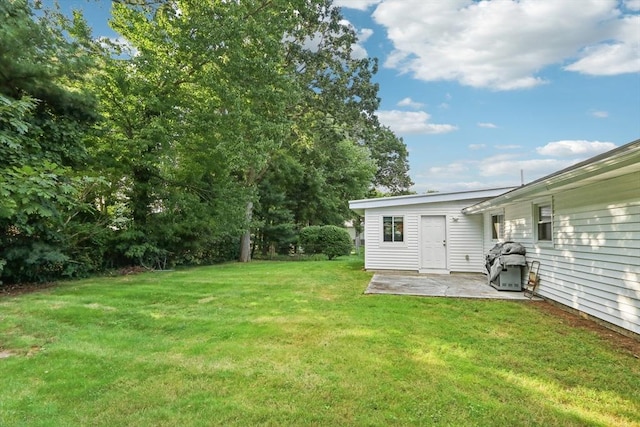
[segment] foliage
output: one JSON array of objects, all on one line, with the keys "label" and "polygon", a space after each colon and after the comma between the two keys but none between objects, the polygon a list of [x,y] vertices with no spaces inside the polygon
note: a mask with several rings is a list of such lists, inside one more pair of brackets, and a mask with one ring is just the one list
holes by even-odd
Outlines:
[{"label": "foliage", "polygon": [[[374,133],[377,86],[370,81],[375,69],[374,61],[351,59],[351,49],[356,40],[354,31],[342,23],[340,14],[325,1],[302,2],[281,0],[264,4],[258,1],[213,3],[115,4],[111,26],[123,35],[137,53],[131,58],[107,60],[107,72],[98,83],[108,130],[100,144],[100,155],[121,160],[114,165],[113,188],[127,197],[122,200],[133,223],[141,231],[134,247],[157,246],[147,238],[154,205],[173,204],[172,200],[163,198],[166,190],[179,185],[182,192],[194,192],[206,203],[217,203],[219,188],[235,192],[238,196],[217,206],[234,210],[234,224],[217,223],[218,229],[244,228],[240,258],[249,260],[248,244],[252,230],[262,253],[275,246],[283,251],[294,239],[293,231],[308,222],[341,223],[348,214],[347,199],[362,196],[371,184],[376,168],[368,147],[361,142],[367,133]],[[303,171],[302,175],[283,177],[278,165],[287,164],[291,172]],[[306,183],[315,182],[311,192]],[[293,9],[305,12],[294,14],[288,12]],[[313,200],[315,206],[303,206]]]},{"label": "foliage", "polygon": [[288,254],[297,245],[297,231],[310,224],[341,224],[351,216],[347,200],[364,197],[372,187],[398,191],[408,185],[405,144],[377,122],[377,59],[352,57],[356,34],[329,0],[251,0],[239,2],[145,1],[112,1],[110,24],[122,41],[96,39],[78,11],[66,18],[57,6],[43,7],[41,2],[0,0],[0,16],[7,18],[0,27],[0,241],[0,279],[7,281],[40,281],[132,265],[158,269],[215,262],[236,257],[248,262],[252,252]]},{"label": "foliage", "polygon": [[321,238],[323,245],[323,252],[330,260],[336,257],[344,255],[349,255],[352,249],[352,242],[349,233],[343,228],[331,225],[321,227]]},{"label": "foliage", "polygon": [[365,146],[369,148],[373,159],[376,163],[377,167],[372,189],[386,189],[386,193],[390,196],[409,194],[409,189],[413,184],[408,175],[409,168],[408,161],[408,151],[402,139],[397,137],[389,128],[383,127],[376,127],[374,131],[364,141]]},{"label": "foliage", "polygon": [[551,316],[537,304],[507,301],[362,295],[372,274],[362,271],[361,259],[344,258],[334,261],[232,263],[177,271],[75,281],[34,294],[0,298],[2,309],[0,363],[0,425],[5,427],[58,425],[135,426],[359,425],[604,426],[634,426],[640,419],[640,365],[632,353],[620,347],[621,338],[610,332],[608,341],[586,329],[569,327],[566,319]]},{"label": "foliage", "polygon": [[281,167],[274,168],[274,173],[266,175],[259,185],[259,199],[254,209],[254,223],[255,235],[253,248],[258,250],[261,256],[280,254],[289,254],[296,246],[298,238],[294,215],[286,193],[291,179],[296,179],[299,171],[294,172],[287,169],[287,164],[283,162]]},{"label": "foliage", "polygon": [[305,228],[300,231],[299,242],[306,254],[316,254],[321,253],[326,255],[330,260],[338,256],[350,254],[352,247],[351,239],[349,233],[343,228],[331,225],[324,226],[310,226]]},{"label": "foliage", "polygon": [[317,254],[322,253],[322,241],[320,236],[321,234],[321,226],[309,226],[304,228],[300,231],[299,238],[299,242],[303,249],[305,253],[310,254]]},{"label": "foliage", "polygon": [[69,39],[75,34],[82,34],[86,30],[83,22],[78,16],[71,22],[51,11],[35,19],[27,1],[1,1],[0,8],[3,24],[0,28],[0,152],[0,261],[0,278],[6,282],[47,280],[64,275],[77,275],[92,269],[84,260],[77,257],[90,235],[96,230],[88,230],[78,221],[85,218],[91,209],[85,198],[98,180],[85,174],[83,166],[87,158],[86,139],[97,119],[93,98],[82,87],[92,61],[84,46]]}]

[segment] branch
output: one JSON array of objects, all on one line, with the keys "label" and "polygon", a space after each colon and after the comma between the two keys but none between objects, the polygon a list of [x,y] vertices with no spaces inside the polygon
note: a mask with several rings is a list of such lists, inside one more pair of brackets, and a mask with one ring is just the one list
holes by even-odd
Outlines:
[{"label": "branch", "polygon": [[244,16],[244,18],[245,20],[249,18],[249,17],[253,17],[263,10],[264,9],[271,5],[274,2],[271,0],[266,0],[262,5],[252,12],[251,12]]}]

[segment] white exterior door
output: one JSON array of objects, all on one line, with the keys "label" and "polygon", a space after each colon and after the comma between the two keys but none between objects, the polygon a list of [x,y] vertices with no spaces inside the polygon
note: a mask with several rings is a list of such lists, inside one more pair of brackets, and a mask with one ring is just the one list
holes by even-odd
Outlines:
[{"label": "white exterior door", "polygon": [[446,253],[446,223],[445,216],[421,216],[421,270],[447,270]]}]

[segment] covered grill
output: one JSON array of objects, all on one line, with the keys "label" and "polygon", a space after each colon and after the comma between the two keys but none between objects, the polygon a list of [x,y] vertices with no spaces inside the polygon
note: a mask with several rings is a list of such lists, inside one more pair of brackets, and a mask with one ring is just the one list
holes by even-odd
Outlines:
[{"label": "covered grill", "polygon": [[489,252],[486,256],[486,268],[490,285],[499,290],[522,291],[522,267],[526,266],[526,257],[525,259],[526,249],[519,243],[511,242],[497,243]]}]

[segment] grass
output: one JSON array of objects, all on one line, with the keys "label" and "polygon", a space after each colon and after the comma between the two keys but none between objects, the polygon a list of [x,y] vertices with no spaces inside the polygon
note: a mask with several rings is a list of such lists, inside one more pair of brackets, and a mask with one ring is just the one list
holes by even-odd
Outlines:
[{"label": "grass", "polygon": [[371,274],[361,271],[361,260],[351,258],[337,261],[259,262],[69,282],[36,293],[0,298],[0,422],[2,426],[64,426],[345,425],[537,425],[617,425],[640,425],[640,362],[586,330],[568,328],[561,321],[523,302],[362,295]]}]

